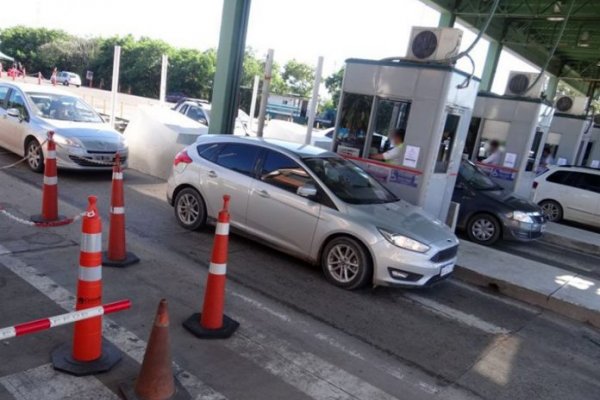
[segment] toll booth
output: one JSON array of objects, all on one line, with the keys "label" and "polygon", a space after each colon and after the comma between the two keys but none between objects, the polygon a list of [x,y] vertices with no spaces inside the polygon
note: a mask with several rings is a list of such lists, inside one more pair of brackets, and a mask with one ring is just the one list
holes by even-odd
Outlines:
[{"label": "toll booth", "polygon": [[[411,61],[406,59],[377,61],[360,59],[348,59],[346,65],[332,150],[345,157],[357,161],[399,197],[424,209],[441,220],[446,220],[472,112],[472,108],[478,91],[479,80],[449,65]],[[373,160],[371,155],[384,152],[390,145],[388,135],[397,128],[405,130],[404,144],[400,149],[400,157],[392,163]]]},{"label": "toll booth", "polygon": [[548,136],[546,142],[546,147],[550,150],[550,154],[554,164],[559,165],[579,165],[582,161],[587,144],[585,138],[589,140],[589,136],[585,134],[590,132],[592,124],[591,118],[584,115],[575,115],[555,112],[551,124]]},{"label": "toll booth", "polygon": [[[510,80],[520,75],[514,73],[509,78],[507,94],[502,95],[486,92],[478,93],[475,105],[465,148],[465,152],[470,159],[475,162],[495,180],[501,186],[523,197],[529,197],[533,181],[538,171],[542,150],[547,138],[554,111],[553,105],[548,101],[540,97],[542,89],[541,84],[536,98],[530,95],[539,88],[524,90],[529,87],[530,78],[520,84],[522,90],[517,90]],[[489,145],[494,140],[500,142],[500,151],[498,159],[494,162],[489,162]]]}]

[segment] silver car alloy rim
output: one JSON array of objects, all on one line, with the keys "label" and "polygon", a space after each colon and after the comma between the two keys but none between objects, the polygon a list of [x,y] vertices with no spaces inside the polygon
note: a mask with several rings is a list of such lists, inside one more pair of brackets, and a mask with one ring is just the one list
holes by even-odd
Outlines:
[{"label": "silver car alloy rim", "polygon": [[190,194],[183,194],[179,200],[177,207],[179,217],[186,225],[190,225],[196,222],[200,213],[200,205],[196,197]]},{"label": "silver car alloy rim", "polygon": [[490,239],[494,235],[495,231],[495,227],[493,223],[487,219],[482,218],[475,221],[472,226],[471,230],[474,237],[481,241],[486,241]]},{"label": "silver car alloy rim", "polygon": [[32,169],[37,169],[39,166],[41,159],[41,148],[37,142],[31,142],[28,147],[27,157],[28,161],[29,164]]},{"label": "silver car alloy rim", "polygon": [[347,283],[353,280],[357,275],[359,271],[359,257],[355,250],[350,246],[343,244],[339,244],[331,248],[328,254],[327,261],[327,267],[332,277],[340,283]]},{"label": "silver car alloy rim", "polygon": [[559,209],[558,208],[555,204],[551,203],[546,203],[542,206],[542,210],[544,214],[549,221],[555,221],[558,217],[559,213]]}]

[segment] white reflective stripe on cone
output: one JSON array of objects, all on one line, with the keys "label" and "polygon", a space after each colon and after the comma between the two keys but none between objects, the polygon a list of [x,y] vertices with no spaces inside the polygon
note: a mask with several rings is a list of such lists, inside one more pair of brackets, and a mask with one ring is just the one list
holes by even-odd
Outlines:
[{"label": "white reflective stripe on cone", "polygon": [[52,177],[44,176],[43,181],[44,184],[47,185],[56,185],[57,183],[57,178],[56,176]]},{"label": "white reflective stripe on cone", "polygon": [[56,151],[54,150],[48,150],[47,152],[46,159],[55,159],[56,157]]},{"label": "white reflective stripe on cone", "polygon": [[229,233],[229,223],[223,223],[219,222],[216,226],[216,234],[219,235],[228,235]]},{"label": "white reflective stripe on cone", "polygon": [[124,207],[111,207],[110,213],[111,212],[113,214],[124,214]]},{"label": "white reflective stripe on cone", "polygon": [[79,266],[79,272],[78,276],[80,281],[92,282],[99,281],[102,276],[102,266],[91,267]]},{"label": "white reflective stripe on cone", "polygon": [[226,264],[212,263],[211,261],[209,268],[209,273],[216,275],[225,275],[226,273]]},{"label": "white reflective stripe on cone", "polygon": [[80,248],[81,251],[89,253],[97,253],[102,251],[102,237],[101,233],[92,234],[82,233],[81,243]]},{"label": "white reflective stripe on cone", "polygon": [[0,329],[0,340],[11,338],[16,336],[16,329],[13,327],[10,327],[6,328]]},{"label": "white reflective stripe on cone", "polygon": [[112,179],[115,180],[122,180],[123,178],[123,173],[121,172],[113,172]]},{"label": "white reflective stripe on cone", "polygon": [[48,318],[50,322],[50,326],[53,327],[59,326],[85,319],[97,316],[100,316],[104,314],[104,310],[102,306],[99,306],[91,308],[51,317]]}]

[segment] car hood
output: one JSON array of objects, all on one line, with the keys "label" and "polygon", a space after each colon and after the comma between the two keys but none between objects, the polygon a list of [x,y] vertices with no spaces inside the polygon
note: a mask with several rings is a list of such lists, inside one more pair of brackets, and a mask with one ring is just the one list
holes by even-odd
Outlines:
[{"label": "car hood", "polygon": [[116,151],[124,147],[124,139],[123,135],[111,128],[109,124],[103,123],[85,123],[68,121],[52,120],[45,120],[48,130],[53,130],[60,135],[66,137],[79,139],[88,150],[99,151]]},{"label": "car hood", "polygon": [[535,212],[540,210],[538,205],[530,201],[515,195],[514,193],[504,190],[498,190],[494,191],[478,191],[483,195],[504,205],[512,211]]},{"label": "car hood", "polygon": [[431,216],[422,209],[412,205],[403,200],[393,203],[361,205],[351,205],[351,212],[367,221],[390,232],[407,236],[428,245],[436,242],[445,241],[458,242],[455,236],[447,226],[440,221]]}]

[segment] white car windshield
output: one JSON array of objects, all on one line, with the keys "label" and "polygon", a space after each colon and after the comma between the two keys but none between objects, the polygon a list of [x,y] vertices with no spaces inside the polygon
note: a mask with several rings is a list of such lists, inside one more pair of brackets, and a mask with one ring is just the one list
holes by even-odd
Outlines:
[{"label": "white car windshield", "polygon": [[304,159],[305,163],[318,177],[337,197],[346,202],[352,204],[377,204],[394,202],[400,200],[372,177],[364,170],[354,163],[338,157],[318,157]]},{"label": "white car windshield", "polygon": [[35,107],[35,111],[40,117],[50,119],[78,122],[101,123],[103,122],[102,118],[87,104],[77,97],[52,93],[44,93],[28,92],[27,95]]}]

